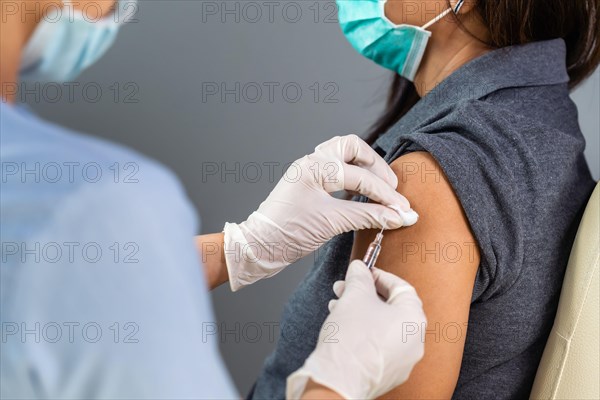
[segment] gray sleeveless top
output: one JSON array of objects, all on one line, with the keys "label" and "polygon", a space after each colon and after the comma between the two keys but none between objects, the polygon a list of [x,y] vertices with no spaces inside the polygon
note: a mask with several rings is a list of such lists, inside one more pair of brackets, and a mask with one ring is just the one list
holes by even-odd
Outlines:
[{"label": "gray sleeveless top", "polygon": [[[578,126],[577,111],[569,96],[565,43],[560,39],[495,50],[463,66],[422,99],[387,133],[378,139],[375,145],[389,163],[409,151],[427,151],[438,161],[460,200],[480,249],[481,259],[473,292],[463,360],[454,399],[494,398],[499,399],[526,398],[529,394],[539,361],[554,318],[565,268],[580,217],[594,184],[583,155],[585,141]],[[322,324],[327,315],[327,303],[334,295],[331,289],[333,282],[344,277],[353,241],[352,233],[333,238],[321,251],[318,261],[291,297],[284,310],[281,331],[295,334],[280,336],[275,352],[269,356],[250,396],[255,399],[284,399],[286,376],[300,367],[314,348]]]}]

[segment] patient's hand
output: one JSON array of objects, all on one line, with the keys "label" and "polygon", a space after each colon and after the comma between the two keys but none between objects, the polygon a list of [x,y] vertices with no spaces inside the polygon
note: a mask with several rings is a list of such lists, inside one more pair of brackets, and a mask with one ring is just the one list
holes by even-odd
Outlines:
[{"label": "patient's hand", "polygon": [[[414,152],[400,157],[391,165],[399,180],[398,191],[407,197],[420,218],[416,225],[386,232],[381,254],[376,265],[403,278],[415,287],[423,302],[428,325],[425,341],[425,356],[414,369],[408,381],[387,394],[384,398],[430,399],[450,398],[455,389],[460,369],[465,340],[470,304],[475,277],[480,259],[478,247],[460,203],[448,181],[435,159],[427,152]],[[362,258],[368,245],[374,239],[375,231],[363,231],[356,234],[352,258]]]}]

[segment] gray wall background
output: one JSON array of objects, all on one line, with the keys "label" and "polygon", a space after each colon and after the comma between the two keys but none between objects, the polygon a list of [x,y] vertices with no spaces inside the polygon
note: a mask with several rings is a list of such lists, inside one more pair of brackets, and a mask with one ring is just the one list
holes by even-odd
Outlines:
[{"label": "gray wall background", "polygon": [[[140,3],[137,20],[124,28],[116,44],[100,62],[85,73],[72,98],[63,93],[57,101],[49,88],[46,97],[25,99],[46,118],[75,129],[125,144],[164,163],[180,177],[201,217],[203,233],[219,231],[225,221],[239,222],[255,209],[282,175],[284,164],[312,151],[315,145],[337,134],[362,133],[374,120],[382,108],[389,74],[353,52],[335,22],[334,1],[201,1],[153,0]],[[223,356],[241,393],[247,392],[268,353],[273,349],[278,331],[276,325],[285,301],[314,261],[309,257],[275,277],[233,294],[224,286],[213,293],[217,321],[226,331],[220,340]],[[595,179],[600,178],[599,105],[600,75],[597,70],[593,77],[572,95],[579,107],[581,125],[588,142],[586,155]],[[234,92],[239,82],[238,99],[233,95],[209,94],[222,84]],[[237,168],[238,173],[219,173]]]}]

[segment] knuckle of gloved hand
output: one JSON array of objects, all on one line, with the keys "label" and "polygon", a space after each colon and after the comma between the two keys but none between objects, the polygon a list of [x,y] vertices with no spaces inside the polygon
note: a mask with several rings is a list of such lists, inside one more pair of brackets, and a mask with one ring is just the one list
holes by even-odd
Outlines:
[{"label": "knuckle of gloved hand", "polygon": [[352,153],[352,158],[356,157],[360,147],[362,139],[357,135],[355,134],[351,134],[346,136],[346,150],[350,152],[351,155]]},{"label": "knuckle of gloved hand", "polygon": [[369,179],[365,179],[365,174],[360,174],[353,183],[352,187],[350,188],[352,191],[360,193],[362,195],[370,194],[372,189],[372,185],[370,183]]},{"label": "knuckle of gloved hand", "polygon": [[349,134],[344,137],[347,142],[350,143],[356,147],[357,147],[360,145],[360,141],[362,140],[358,135],[354,134]]},{"label": "knuckle of gloved hand", "polygon": [[303,174],[305,170],[307,170],[309,165],[311,161],[311,155],[306,155],[290,163],[283,175],[289,178],[295,178],[299,173]]},{"label": "knuckle of gloved hand", "polygon": [[313,153],[308,155],[306,155],[297,160],[293,163],[291,164],[297,164],[298,166],[302,166],[306,165],[310,163],[314,157]]},{"label": "knuckle of gloved hand", "polygon": [[322,143],[315,147],[315,153],[327,151],[331,146],[335,146],[340,140],[342,138],[338,135],[339,136],[335,136],[328,140]]},{"label": "knuckle of gloved hand", "polygon": [[302,163],[300,163],[304,166],[310,166],[315,164],[316,162],[321,163],[323,162],[324,157],[323,153],[319,152],[315,152],[302,158]]}]

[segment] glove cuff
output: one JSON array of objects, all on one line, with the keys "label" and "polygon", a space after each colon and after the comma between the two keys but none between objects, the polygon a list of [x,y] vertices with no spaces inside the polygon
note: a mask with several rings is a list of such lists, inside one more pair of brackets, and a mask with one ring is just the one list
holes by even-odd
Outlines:
[{"label": "glove cuff", "polygon": [[223,230],[224,234],[224,250],[225,260],[229,278],[230,289],[234,292],[253,283],[260,278],[252,279],[251,275],[247,273],[247,267],[244,259],[243,252],[247,250],[252,254],[252,249],[248,247],[248,243],[239,225],[234,223],[226,223]]},{"label": "glove cuff", "polygon": [[[331,361],[331,358],[319,358],[313,353],[301,368],[293,373],[287,378],[286,389],[286,399],[300,399],[304,392],[309,379],[334,391],[346,399],[360,399],[362,400],[374,398],[373,388],[374,382],[366,382],[359,376],[352,373],[352,362],[346,363],[343,368]],[[362,368],[357,365],[355,370]]]},{"label": "glove cuff", "polygon": [[[234,292],[259,280],[270,277],[278,273],[289,263],[271,254],[273,246],[269,246],[268,241],[257,237],[247,224],[251,221],[255,229],[267,234],[277,230],[277,226],[266,217],[255,211],[247,221],[240,224],[226,223],[223,230],[224,234],[224,252],[231,290]],[[261,229],[256,229],[256,224],[262,224]]]}]

